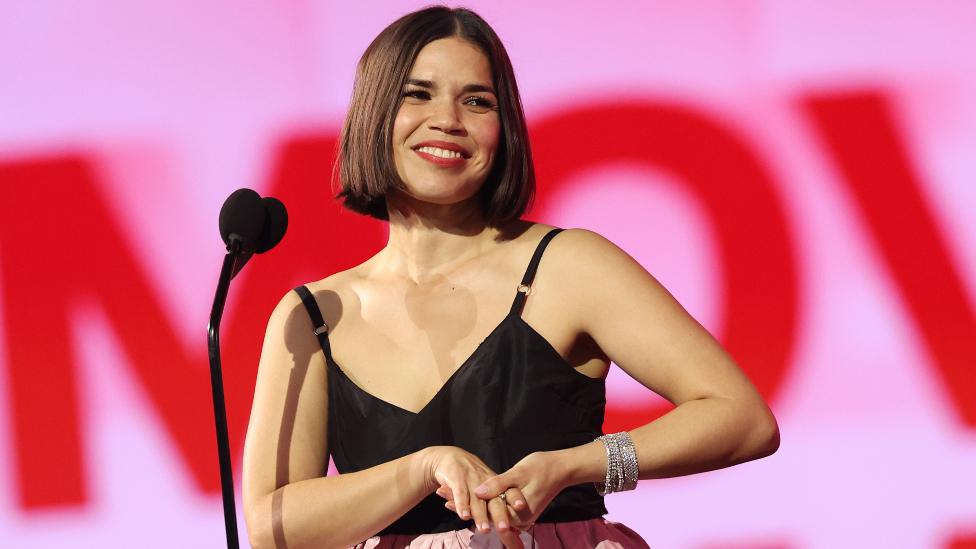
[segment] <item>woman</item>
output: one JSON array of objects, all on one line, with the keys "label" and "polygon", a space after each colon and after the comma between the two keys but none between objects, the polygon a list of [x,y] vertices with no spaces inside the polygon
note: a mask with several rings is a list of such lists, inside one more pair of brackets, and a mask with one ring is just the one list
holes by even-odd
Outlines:
[{"label": "woman", "polygon": [[[534,178],[520,100],[508,56],[493,30],[472,11],[435,7],[406,15],[379,34],[361,59],[341,145],[340,175],[345,206],[389,222],[388,246],[361,265],[287,293],[271,316],[262,354],[245,449],[244,500],[249,536],[254,547],[438,547],[442,546],[647,547],[629,528],[604,520],[603,494],[633,487],[637,481],[716,469],[771,454],[779,444],[777,426],[767,406],[722,347],[634,260],[602,237],[584,230],[563,230],[519,219],[531,196]],[[677,405],[670,413],[631,432],[602,436],[605,378],[610,360],[639,382]],[[341,475],[325,476],[330,453]]]}]

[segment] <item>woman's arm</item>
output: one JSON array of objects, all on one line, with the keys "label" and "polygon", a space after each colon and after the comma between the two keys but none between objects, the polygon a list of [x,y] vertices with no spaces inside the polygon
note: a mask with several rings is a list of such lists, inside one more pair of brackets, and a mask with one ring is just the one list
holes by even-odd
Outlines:
[{"label": "woman's arm", "polygon": [[[637,452],[640,479],[678,476],[721,468],[773,454],[780,443],[777,425],[771,411],[746,376],[716,340],[635,260],[598,234],[582,230],[567,230],[553,241],[544,261],[551,283],[561,295],[574,295],[574,299],[561,301],[560,317],[575,323],[574,330],[590,335],[603,352],[631,377],[675,404],[675,408],[660,418],[630,432]],[[551,492],[551,488],[526,489],[533,475],[538,478],[542,469],[550,471],[546,477],[559,488],[584,482],[603,482],[608,462],[602,442],[596,442],[569,449],[534,455],[488,483],[487,497],[495,496],[503,484],[521,486],[530,503],[534,493]]]},{"label": "woman's arm", "polygon": [[[581,259],[573,259],[564,254],[558,255],[576,263],[571,275],[573,287],[587,289],[578,293],[573,318],[578,319],[580,330],[593,338],[606,355],[631,377],[673,403],[675,408],[660,418],[631,432],[637,452],[641,479],[678,476],[726,467],[773,454],[779,445],[778,427],[772,413],[753,385],[721,345],[635,260],[603,237],[588,231],[574,230],[567,233],[563,248],[573,250]],[[606,458],[601,442],[569,451],[570,462],[578,466],[573,479],[602,480],[606,469]]]},{"label": "woman's arm", "polygon": [[251,544],[255,547],[346,547],[363,540],[394,521],[431,491],[422,453],[413,454],[358,473],[326,477],[328,459],[327,434],[328,411],[326,365],[306,312],[296,293],[290,291],[279,303],[270,318],[261,357],[244,451],[243,493],[245,517]]},{"label": "woman's arm", "polygon": [[[261,357],[245,445],[243,483],[244,510],[250,542],[254,548],[344,548],[362,541],[389,525],[442,484],[453,486],[457,493],[465,493],[495,474],[479,458],[459,448],[444,446],[432,447],[362,471],[326,477],[328,457],[327,439],[328,401],[326,364],[305,309],[296,293],[290,292],[279,302],[269,322]],[[507,518],[504,506],[487,506],[472,494],[461,508],[480,525]],[[516,535],[510,532],[499,532],[507,547],[522,547]]]}]

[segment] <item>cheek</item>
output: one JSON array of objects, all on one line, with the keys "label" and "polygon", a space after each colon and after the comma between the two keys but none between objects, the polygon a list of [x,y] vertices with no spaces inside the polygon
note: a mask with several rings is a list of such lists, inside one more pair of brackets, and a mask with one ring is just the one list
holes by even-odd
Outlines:
[{"label": "cheek", "polygon": [[414,116],[410,113],[408,109],[401,107],[394,120],[392,137],[394,141],[394,144],[402,143],[409,135],[415,125],[413,121]]},{"label": "cheek", "polygon": [[405,177],[403,161],[407,153],[405,144],[418,125],[418,117],[407,106],[401,106],[394,120],[391,138],[392,142],[393,156],[395,167],[401,179]]},{"label": "cheek", "polygon": [[496,150],[497,152],[501,132],[500,121],[496,120],[484,124],[479,126],[477,139],[483,148],[491,151],[491,155],[494,157]]}]

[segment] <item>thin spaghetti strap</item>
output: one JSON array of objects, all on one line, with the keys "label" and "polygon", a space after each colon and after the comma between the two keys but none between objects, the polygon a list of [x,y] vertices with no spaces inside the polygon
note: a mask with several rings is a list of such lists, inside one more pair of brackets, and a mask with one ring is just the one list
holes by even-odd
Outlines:
[{"label": "thin spaghetti strap", "polygon": [[321,347],[329,364],[333,362],[328,335],[329,327],[324,321],[320,310],[311,292],[303,285],[295,288],[294,290],[300,297],[304,306],[305,307],[312,322],[313,328],[313,332],[318,339]]},{"label": "thin spaghetti strap", "polygon": [[552,239],[564,229],[556,228],[548,232],[540,241],[532,257],[521,282],[517,289],[516,295],[511,308],[511,313],[520,315],[526,298],[531,291],[531,286],[544,250]]}]

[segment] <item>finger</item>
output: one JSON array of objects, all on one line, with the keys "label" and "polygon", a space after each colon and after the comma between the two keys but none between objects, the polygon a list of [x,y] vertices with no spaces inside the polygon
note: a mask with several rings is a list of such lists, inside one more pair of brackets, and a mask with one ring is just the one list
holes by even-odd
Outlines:
[{"label": "finger", "polygon": [[486,502],[475,497],[469,504],[472,511],[472,515],[475,525],[480,533],[490,533],[492,522],[489,517]]},{"label": "finger", "polygon": [[529,507],[526,500],[518,488],[510,488],[504,492],[508,509],[514,525],[520,528],[524,528],[528,527],[533,516],[533,512]]},{"label": "finger", "polygon": [[457,513],[462,520],[468,520],[472,518],[472,510],[470,505],[468,489],[462,484],[452,487],[453,499],[457,508]]},{"label": "finger", "polygon": [[522,543],[518,536],[518,531],[513,527],[508,505],[501,498],[494,498],[488,501],[488,509],[497,533],[506,548],[522,548]]},{"label": "finger", "polygon": [[[501,542],[508,549],[524,549],[524,546],[519,536],[519,531],[507,520],[502,520],[497,523],[496,531]],[[506,516],[508,513],[508,506],[504,504]]]},{"label": "finger", "polygon": [[449,500],[453,500],[453,492],[447,485],[442,485],[434,492],[439,496],[445,499]]},{"label": "finger", "polygon": [[487,479],[475,489],[475,493],[480,499],[489,500],[496,497],[502,493],[508,488],[512,486],[516,486],[522,484],[513,479],[507,472]]},{"label": "finger", "polygon": [[527,500],[519,487],[512,487],[507,489],[504,493],[506,496],[506,501],[514,510],[519,512],[528,511],[528,507]]}]

